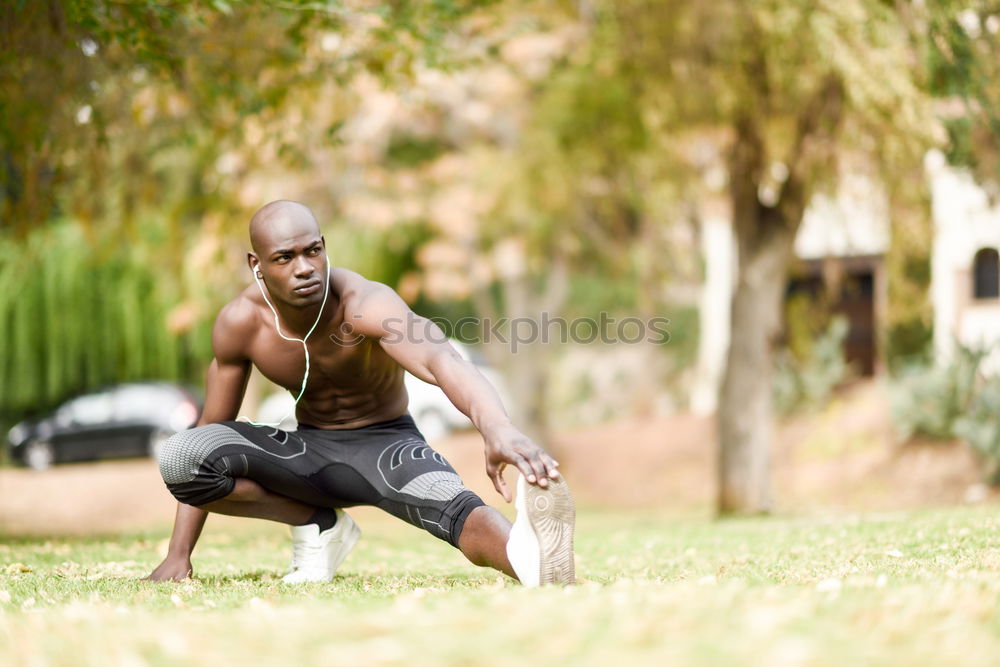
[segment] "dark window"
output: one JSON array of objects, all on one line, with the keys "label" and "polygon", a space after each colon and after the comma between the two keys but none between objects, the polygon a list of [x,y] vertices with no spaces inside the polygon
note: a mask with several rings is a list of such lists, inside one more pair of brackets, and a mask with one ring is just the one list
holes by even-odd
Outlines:
[{"label": "dark window", "polygon": [[996,298],[1000,297],[1000,255],[996,249],[986,248],[978,251],[974,257],[973,274],[974,298],[981,299]]}]

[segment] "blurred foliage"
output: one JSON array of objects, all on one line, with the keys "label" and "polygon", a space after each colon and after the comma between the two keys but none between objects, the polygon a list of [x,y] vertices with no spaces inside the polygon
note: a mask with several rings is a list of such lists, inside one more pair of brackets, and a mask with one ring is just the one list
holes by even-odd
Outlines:
[{"label": "blurred foliage", "polygon": [[900,435],[904,440],[917,436],[941,440],[960,438],[981,455],[984,465],[984,478],[992,484],[1000,484],[1000,374],[984,369],[984,362],[993,350],[958,346],[949,364],[914,364],[906,368],[892,384],[890,395],[893,420]]},{"label": "blurred foliage", "polygon": [[820,407],[830,396],[835,388],[850,377],[850,368],[846,360],[843,345],[848,333],[849,327],[847,319],[842,316],[826,317],[827,325],[818,336],[809,335],[808,344],[791,345],[777,355],[772,383],[775,407],[781,414],[789,414],[799,409]]},{"label": "blurred foliage", "polygon": [[669,332],[669,339],[668,344],[664,351],[668,350],[673,357],[674,371],[682,371],[694,365],[698,350],[698,344],[700,333],[700,314],[696,306],[679,304],[673,307],[668,306],[663,312],[669,319],[669,323],[666,327]]},{"label": "blurred foliage", "polygon": [[582,317],[593,316],[603,311],[615,315],[633,314],[637,307],[637,292],[634,286],[635,282],[634,276],[629,280],[608,280],[606,274],[600,272],[582,270],[574,276],[567,297],[566,315],[572,317]]},{"label": "blurred foliage", "polygon": [[418,268],[417,251],[432,236],[428,226],[418,221],[394,225],[390,230],[371,228],[358,228],[342,224],[334,227],[327,227],[324,234],[327,246],[328,254],[335,265],[356,271],[370,279],[390,285],[398,285],[403,277]]},{"label": "blurred foliage", "polygon": [[[934,237],[933,223],[930,213],[929,194],[925,191],[915,190],[911,186],[908,190],[898,189],[890,197],[890,209],[893,215],[891,240],[886,255],[887,289],[884,352],[890,372],[922,360],[929,361],[933,332],[933,313],[929,295],[931,282],[931,255]],[[911,176],[918,184],[923,182],[919,169],[910,169]]]},{"label": "blurred foliage", "polygon": [[891,409],[893,420],[901,438],[907,440],[915,436],[921,436],[933,439],[950,439],[956,437],[956,423],[960,418],[969,414],[970,407],[976,399],[981,380],[979,375],[980,365],[988,351],[958,345],[950,363],[929,365],[915,364],[901,369],[890,387]]},{"label": "blurred foliage", "polygon": [[[72,394],[110,382],[151,377],[199,382],[210,356],[209,333],[215,311],[244,284],[245,225],[251,211],[262,203],[247,175],[281,167],[292,172],[312,167],[307,149],[313,136],[334,147],[345,108],[339,87],[363,72],[386,79],[409,77],[415,60],[441,59],[444,32],[459,17],[485,3],[456,2],[412,3],[282,1],[264,2],[121,3],[98,0],[4,3],[0,10],[0,276],[0,337],[0,421],[43,410]],[[415,247],[427,236],[425,224],[404,225],[389,234],[383,229],[350,229],[337,220],[323,229],[340,264],[394,285],[415,263]],[[304,122],[301,108],[319,104],[325,111]]]},{"label": "blurred foliage", "polygon": [[207,354],[208,322],[203,322],[180,336],[168,326],[168,317],[176,299],[177,286],[158,273],[156,253],[148,246],[122,246],[106,235],[90,253],[81,227],[61,221],[30,233],[21,244],[0,243],[0,283],[8,287],[0,293],[0,386],[0,419],[12,419],[20,414],[38,413],[52,407],[68,394],[120,380],[136,380],[151,377],[176,380],[190,377],[195,369],[200,373]]},{"label": "blurred foliage", "polygon": [[1000,485],[1000,377],[994,375],[981,381],[968,407],[968,411],[957,418],[954,424],[954,433],[965,441],[985,459],[986,465],[985,477],[991,484]]},{"label": "blurred foliage", "polygon": [[792,359],[803,364],[812,357],[819,338],[830,331],[833,317],[831,313],[832,307],[830,290],[824,289],[822,285],[817,285],[815,289],[804,289],[800,291],[792,291],[786,296],[784,304],[784,320],[785,348]]},{"label": "blurred foliage", "polygon": [[973,0],[965,2],[940,0],[928,4],[926,55],[929,70],[928,87],[932,94],[941,100],[941,110],[948,139],[946,154],[950,163],[971,168],[977,179],[996,194],[1000,185],[1000,84],[1000,6],[993,0]]},{"label": "blurred foliage", "polygon": [[390,166],[413,167],[432,161],[448,150],[448,146],[441,140],[434,138],[426,138],[411,136],[394,136],[390,141],[386,154],[387,161]]},{"label": "blurred foliage", "polygon": [[[227,149],[245,142],[243,121],[250,116],[273,120],[291,91],[332,81],[342,83],[361,70],[385,77],[408,76],[416,60],[442,61],[443,36],[458,17],[490,3],[468,0],[441,0],[433,2],[337,2],[326,0],[176,2],[88,0],[16,1],[0,6],[0,155],[0,225],[23,234],[64,206],[87,220],[102,217],[106,190],[103,176],[114,164],[132,185],[121,194],[126,216],[134,206],[133,195],[144,194],[164,208],[161,170],[143,168],[173,147],[184,146],[195,160],[186,185],[175,204],[190,216],[208,203],[219,206],[224,200],[205,202],[199,179],[207,166]],[[363,35],[346,54],[316,47],[318,35]],[[77,180],[76,197],[63,203],[61,186],[69,186]],[[136,150],[115,156],[115,147],[125,145]],[[294,142],[283,142],[283,152],[296,152]]]}]

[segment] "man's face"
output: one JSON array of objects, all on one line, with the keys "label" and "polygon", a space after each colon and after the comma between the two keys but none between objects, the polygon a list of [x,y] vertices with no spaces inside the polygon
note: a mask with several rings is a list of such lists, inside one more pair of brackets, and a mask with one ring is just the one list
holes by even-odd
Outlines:
[{"label": "man's face", "polygon": [[[265,240],[256,256],[259,261],[258,267],[263,275],[263,280],[272,298],[294,307],[303,308],[321,303],[326,289],[327,263],[324,241],[316,229],[288,230],[284,233],[270,234],[271,238]],[[253,264],[253,254],[251,254],[251,267]]]}]

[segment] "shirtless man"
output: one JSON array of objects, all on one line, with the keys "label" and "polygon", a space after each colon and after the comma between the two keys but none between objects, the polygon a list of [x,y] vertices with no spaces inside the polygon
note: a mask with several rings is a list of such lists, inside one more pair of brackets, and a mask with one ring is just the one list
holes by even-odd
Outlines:
[{"label": "shirtless man", "polygon": [[[148,577],[153,580],[180,580],[192,575],[191,555],[209,512],[274,520],[293,527],[292,571],[283,579],[289,583],[329,580],[361,534],[342,507],[374,505],[456,546],[473,564],[492,567],[529,585],[574,582],[573,551],[574,503],[553,459],[513,426],[491,384],[450,346],[436,325],[415,315],[391,288],[330,264],[317,221],[306,205],[278,200],[261,208],[251,219],[248,263],[256,281],[220,311],[211,337],[215,356],[208,370],[205,409],[197,427],[177,434],[166,442],[160,456],[161,476],[179,503],[166,559]],[[403,369],[440,387],[455,406],[468,416],[484,438],[487,475],[508,503],[512,496],[501,474],[507,464],[518,468],[517,518],[513,525],[464,486],[452,467],[427,445],[408,413]],[[268,378],[297,395],[298,430],[289,432],[236,420],[252,364]],[[405,335],[404,324],[413,322],[422,336]]]}]

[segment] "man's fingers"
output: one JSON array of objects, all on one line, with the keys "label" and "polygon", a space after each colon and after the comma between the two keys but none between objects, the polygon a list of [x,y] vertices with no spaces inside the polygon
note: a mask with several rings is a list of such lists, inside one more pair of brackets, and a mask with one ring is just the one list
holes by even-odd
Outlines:
[{"label": "man's fingers", "polygon": [[545,487],[548,485],[548,473],[546,466],[541,457],[541,450],[537,450],[530,455],[529,462],[533,475],[533,480],[530,476],[527,481],[536,483],[540,486]]},{"label": "man's fingers", "polygon": [[560,473],[559,474],[558,468],[559,464],[552,457],[545,453],[542,454],[542,459],[546,469],[546,472],[549,478],[554,479],[558,478]]},{"label": "man's fingers", "polygon": [[498,472],[493,479],[494,485],[496,489],[508,503],[512,500],[510,492],[503,477]]},{"label": "man's fingers", "polygon": [[538,477],[532,464],[533,463],[523,456],[519,455],[515,455],[514,462],[522,476],[524,476],[529,483],[537,483]]},{"label": "man's fingers", "polygon": [[543,449],[536,447],[531,447],[529,442],[523,446],[512,447],[505,452],[500,450],[488,461],[487,470],[488,476],[493,480],[494,486],[507,502],[511,502],[511,494],[502,476],[503,469],[507,464],[514,465],[527,482],[545,488],[549,486],[549,480],[557,479],[560,475],[558,469],[559,463],[546,453]]},{"label": "man's fingers", "polygon": [[507,503],[511,502],[511,494],[502,475],[503,465],[494,467],[492,466],[488,466],[487,471],[488,475],[492,481],[497,492],[504,498]]}]

